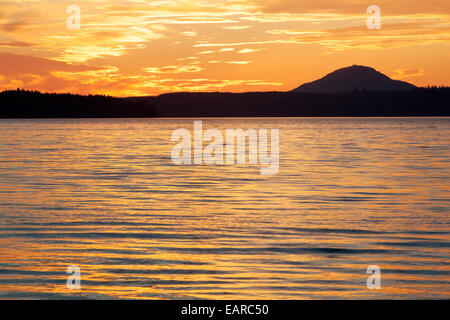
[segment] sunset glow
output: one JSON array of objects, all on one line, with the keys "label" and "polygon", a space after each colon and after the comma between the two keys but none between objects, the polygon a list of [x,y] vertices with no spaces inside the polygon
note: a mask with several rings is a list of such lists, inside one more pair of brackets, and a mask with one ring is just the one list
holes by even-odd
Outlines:
[{"label": "sunset glow", "polygon": [[[450,16],[448,0],[414,0],[403,3],[393,0],[381,0],[374,3],[358,0],[343,4],[339,1],[283,0],[169,0],[165,1],[121,0],[61,1],[51,0],[9,1],[0,1],[0,90],[22,88],[49,92],[98,93],[119,96],[143,96],[179,91],[281,91],[290,90],[305,82],[315,80],[336,69],[354,64],[370,66],[395,79],[407,81],[419,86],[434,85],[449,85],[450,63]],[[381,30],[371,30],[366,27],[367,6],[377,4],[381,9]],[[67,9],[71,4],[81,8],[81,29],[67,28]]]}]

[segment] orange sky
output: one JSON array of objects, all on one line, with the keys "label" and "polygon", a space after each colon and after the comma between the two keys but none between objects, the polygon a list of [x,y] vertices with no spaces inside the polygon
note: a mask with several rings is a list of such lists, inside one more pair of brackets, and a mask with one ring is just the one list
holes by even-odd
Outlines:
[{"label": "orange sky", "polygon": [[[359,0],[344,1],[320,0],[120,0],[63,1],[59,0],[30,0],[0,1],[0,90],[22,88],[52,92],[99,93],[121,96],[150,95],[175,91],[243,91],[290,90],[305,82],[315,80],[338,68],[356,64],[371,66],[393,78],[408,81],[417,85],[450,85],[450,4],[448,0],[387,0],[370,2]],[[381,7],[381,30],[369,30],[366,25],[368,6],[374,4]],[[67,6],[77,4],[81,10],[81,29],[67,29]]]}]

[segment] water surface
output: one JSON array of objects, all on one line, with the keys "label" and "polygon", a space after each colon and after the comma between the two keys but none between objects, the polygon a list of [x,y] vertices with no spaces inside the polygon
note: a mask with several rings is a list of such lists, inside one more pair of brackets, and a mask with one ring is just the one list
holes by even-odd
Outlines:
[{"label": "water surface", "polygon": [[[450,118],[350,119],[312,119],[211,119],[202,121],[205,129],[280,128],[280,169],[276,176],[260,176],[260,165],[218,166],[174,166],[170,157],[174,144],[169,137],[176,128],[193,129],[193,119],[102,119],[0,120],[0,298],[63,298],[236,299],[285,299],[450,298]],[[81,291],[67,290],[65,269],[70,265],[79,265],[82,274]],[[366,268],[370,265],[379,265],[382,273],[382,289],[368,290]]]}]

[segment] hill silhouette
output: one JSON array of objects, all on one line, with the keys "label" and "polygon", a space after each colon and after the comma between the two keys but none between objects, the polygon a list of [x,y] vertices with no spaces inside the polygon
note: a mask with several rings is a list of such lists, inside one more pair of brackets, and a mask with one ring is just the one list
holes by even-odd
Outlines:
[{"label": "hill silhouette", "polygon": [[318,80],[308,83],[306,83],[293,90],[293,92],[310,93],[340,93],[351,92],[356,90],[379,91],[405,91],[417,88],[413,85],[402,81],[394,80],[370,67],[355,65],[353,66],[344,68],[337,70]]}]

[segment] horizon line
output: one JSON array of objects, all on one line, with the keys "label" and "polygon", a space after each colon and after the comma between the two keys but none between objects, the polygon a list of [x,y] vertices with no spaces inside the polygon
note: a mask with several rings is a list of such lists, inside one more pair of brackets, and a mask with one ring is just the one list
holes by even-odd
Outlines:
[{"label": "horizon line", "polygon": [[[354,93],[354,91],[340,92],[294,92],[295,89],[287,91],[244,91],[240,92],[224,91],[175,91],[157,94],[155,95],[133,96],[116,96],[107,94],[99,93],[83,93],[61,92],[52,92],[29,89],[19,88],[14,89],[8,89],[0,91],[0,94],[7,92],[24,92],[44,94],[53,95],[69,95],[85,97],[94,96],[98,96],[115,98],[119,99],[132,98],[140,98],[157,97],[170,94],[237,94],[260,93],[282,93],[305,94],[345,94]],[[425,86],[414,86],[416,87],[409,90],[382,90],[372,91],[364,88],[359,90],[359,87],[357,92],[379,93],[382,92],[408,92],[413,91],[419,89],[450,89],[450,86],[442,85],[429,85]]]}]

